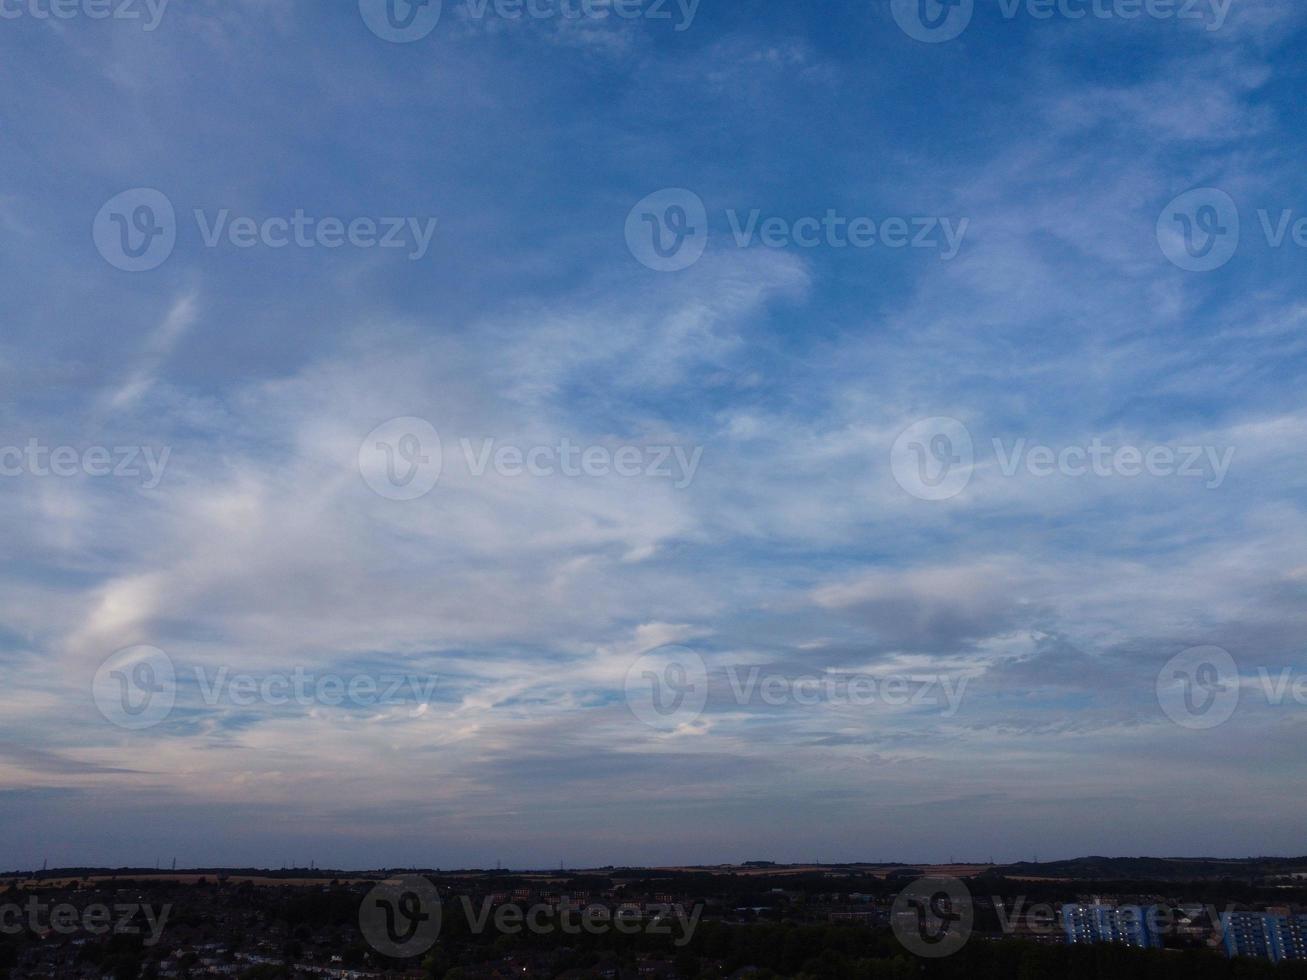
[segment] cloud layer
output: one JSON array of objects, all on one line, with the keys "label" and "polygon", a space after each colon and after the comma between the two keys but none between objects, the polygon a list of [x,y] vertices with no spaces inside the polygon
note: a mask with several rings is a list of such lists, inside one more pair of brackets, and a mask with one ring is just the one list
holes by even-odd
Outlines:
[{"label": "cloud layer", "polygon": [[[1296,43],[1303,18],[1280,4],[1237,0],[1219,32],[1167,21],[976,20],[958,40],[933,46],[906,37],[879,3],[758,14],[702,5],[687,31],[653,22],[493,24],[450,14],[425,41],[393,46],[370,34],[353,8],[243,1],[168,8],[156,31],[119,21],[17,19],[0,36],[11,68],[0,242],[6,330],[0,339],[2,446],[75,449],[73,476],[20,470],[0,478],[0,666],[0,866],[151,863],[441,865],[998,857],[1296,851],[1307,705],[1267,697],[1262,679],[1307,671],[1303,249],[1260,239],[1254,214],[1303,204]],[[401,215],[438,220],[431,253],[204,245],[194,210],[252,217]],[[738,246],[726,215],[944,217],[969,221],[956,259],[920,249]],[[1168,201],[1196,186],[1219,186],[1240,203],[1245,235],[1235,260],[1210,275],[1179,270],[1159,250],[1155,226]],[[162,189],[179,213],[177,249],[158,270],[124,274],[97,254],[89,229],[103,202],[134,186]],[[1173,724],[1157,700],[1158,671],[1183,649],[1211,644],[1231,651],[1246,690],[1231,720],[1208,732]],[[631,205],[663,187],[691,189],[705,204],[710,235],[702,260],[676,274],[641,266],[622,238]],[[143,644],[165,651],[177,671],[176,704],[163,722],[140,732],[110,724],[91,695],[97,671],[114,652]],[[419,500],[386,499],[359,474],[360,446],[388,419],[426,419],[441,435],[440,482]],[[1014,447],[1087,448],[1208,447],[1230,463],[1221,478],[1009,468]],[[943,501],[913,496],[892,463],[901,433],[931,418],[958,419],[974,444],[966,487]],[[701,659],[709,695],[701,711],[649,726],[626,703],[639,657],[672,644]],[[965,677],[961,700],[803,698],[795,681]],[[639,452],[636,472],[520,474],[479,452],[565,448]],[[405,681],[394,698],[246,697],[226,683],[296,676]],[[138,450],[137,476],[94,475],[88,448]],[[752,667],[785,683],[776,704],[737,691]]]}]

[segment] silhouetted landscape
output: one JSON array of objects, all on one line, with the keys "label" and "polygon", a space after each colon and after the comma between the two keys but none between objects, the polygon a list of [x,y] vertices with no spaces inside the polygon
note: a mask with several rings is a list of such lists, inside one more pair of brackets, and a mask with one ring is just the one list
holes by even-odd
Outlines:
[{"label": "silhouetted landscape", "polygon": [[[1096,858],[996,866],[875,864],[787,865],[764,861],[708,867],[512,871],[504,870],[383,869],[364,872],[313,868],[259,869],[60,868],[2,876],[0,908],[26,910],[21,930],[6,929],[0,945],[0,963],[15,977],[186,978],[222,974],[244,978],[357,977],[493,978],[772,978],[942,978],[1067,976],[1078,979],[1307,977],[1307,963],[1276,962],[1235,949],[1225,935],[1240,916],[1284,915],[1307,907],[1307,858],[1188,859]],[[419,920],[439,907],[438,926],[412,955],[391,955],[366,920],[366,904],[389,882],[421,880],[433,889],[423,908],[396,900],[394,910]],[[966,933],[946,957],[916,946],[918,918],[904,925],[901,898],[921,881],[956,883],[966,897],[951,910],[966,913]],[[1099,916],[1142,907],[1153,908],[1162,927],[1136,935],[1077,937],[1070,922],[1087,910]],[[120,920],[102,934],[86,926],[88,908],[111,908]],[[61,904],[82,927],[61,929],[50,922]]]}]

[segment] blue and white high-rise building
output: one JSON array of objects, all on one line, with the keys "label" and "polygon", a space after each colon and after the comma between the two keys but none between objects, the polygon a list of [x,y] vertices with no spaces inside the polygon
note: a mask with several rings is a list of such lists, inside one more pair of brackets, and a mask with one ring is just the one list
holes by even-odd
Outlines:
[{"label": "blue and white high-rise building", "polygon": [[1230,957],[1242,956],[1270,960],[1274,962],[1307,960],[1307,915],[1291,915],[1267,912],[1228,912],[1221,915],[1224,947]]},{"label": "blue and white high-rise building", "polygon": [[1062,921],[1069,943],[1116,943],[1141,948],[1161,947],[1161,938],[1156,931],[1156,906],[1119,906],[1066,904],[1062,908]]}]

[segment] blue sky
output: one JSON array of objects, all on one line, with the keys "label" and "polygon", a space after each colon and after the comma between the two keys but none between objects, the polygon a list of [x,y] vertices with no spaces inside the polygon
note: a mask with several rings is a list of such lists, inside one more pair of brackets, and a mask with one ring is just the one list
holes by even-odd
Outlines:
[{"label": "blue sky", "polygon": [[[0,449],[71,447],[78,472],[62,477],[16,453],[1,455],[0,867],[93,863],[448,865],[1063,857],[1084,854],[1299,854],[1307,706],[1292,685],[1307,674],[1306,239],[1301,112],[1303,13],[1287,1],[1118,2],[898,2],[626,4],[630,18],[568,2],[516,19],[448,0],[425,36],[390,41],[368,27],[385,5],[368,0],[181,0],[100,20],[87,0],[54,19],[45,0],[5,0],[0,207]],[[960,705],[742,700],[731,685],[752,668],[776,678],[967,678]],[[116,725],[93,692],[119,650],[161,650],[177,677],[169,713],[144,730]],[[1158,678],[1184,650],[1228,650],[1239,707],[1210,729],[1172,722]],[[433,678],[390,704],[205,696],[214,677],[285,677]],[[629,701],[649,655],[706,673],[702,709],[651,725]],[[142,188],[167,200],[175,241],[150,269],[126,272],[115,234],[135,233]],[[439,465],[413,500],[383,488],[382,443],[405,466],[415,418],[439,433]],[[296,213],[320,222],[400,219],[394,249],[373,240],[277,245]],[[672,235],[677,205],[693,226],[683,269],[662,270],[641,230]],[[1143,473],[1118,457],[1103,473],[1081,465],[1095,445],[1161,453]],[[609,460],[605,472],[564,473],[561,441]],[[139,474],[99,475],[92,449],[114,458]],[[878,232],[864,248],[841,243],[859,218]],[[550,465],[519,473],[505,446]],[[805,238],[830,214],[845,231]],[[918,244],[892,245],[896,218]],[[1061,461],[1045,476],[1032,446]],[[1290,680],[1276,704],[1265,678]]]}]

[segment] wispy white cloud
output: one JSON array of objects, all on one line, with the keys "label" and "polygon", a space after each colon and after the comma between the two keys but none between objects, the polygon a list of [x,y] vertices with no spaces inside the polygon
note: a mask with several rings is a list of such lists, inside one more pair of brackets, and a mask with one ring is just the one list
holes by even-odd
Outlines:
[{"label": "wispy white cloud", "polygon": [[[969,59],[989,50],[979,33],[931,66],[932,102],[903,101],[921,80],[920,51],[880,38],[873,54],[759,21],[668,49],[638,31],[512,30],[541,60],[510,62],[486,31],[447,30],[422,47],[384,46],[348,17],[293,5],[248,2],[187,8],[175,33],[99,42],[70,29],[46,53],[74,73],[52,78],[30,57],[15,79],[20,104],[44,105],[49,127],[17,119],[23,137],[73,174],[111,182],[51,221],[52,191],[23,173],[0,201],[6,260],[27,275],[45,263],[64,290],[15,281],[0,378],[41,375],[2,405],[7,438],[172,448],[161,485],[79,477],[0,480],[7,562],[0,591],[0,789],[33,793],[25,825],[46,844],[86,837],[72,800],[94,793],[99,826],[130,830],[151,813],[190,816],[180,843],[202,858],[215,807],[240,825],[218,861],[263,860],[290,841],[334,848],[342,861],[405,861],[419,835],[440,859],[483,860],[516,839],[519,861],[749,858],[820,845],[823,856],[912,858],[954,848],[958,807],[977,817],[979,850],[1060,852],[1102,839],[1085,803],[1111,800],[1135,850],[1212,848],[1198,824],[1183,841],[1159,801],[1182,802],[1191,816],[1218,811],[1166,757],[1194,755],[1194,735],[1165,722],[1153,695],[1157,669],[1185,645],[1223,643],[1249,667],[1297,663],[1305,626],[1300,300],[1281,266],[1236,260],[1223,287],[1168,266],[1152,235],[1158,209],[1180,189],[1213,180],[1253,202],[1286,195],[1291,175],[1276,141],[1297,145],[1283,108],[1276,5],[1249,3],[1231,31],[1166,35],[1136,71],[1088,72],[1076,51],[1104,34],[1047,31],[973,93]],[[341,215],[403,208],[442,217],[431,265],[400,265],[367,257],[204,251],[187,241],[153,277],[72,275],[95,258],[84,230],[104,196],[132,185],[163,185],[179,207],[224,205],[265,216],[327,201]],[[971,219],[958,259],[732,246],[720,233],[693,269],[664,277],[639,266],[621,246],[626,208],[659,185],[696,186],[713,208],[763,206],[788,216],[852,202],[865,213],[929,206]],[[721,698],[671,733],[644,727],[622,703],[627,672],[640,654],[671,643],[699,651],[720,689],[727,667],[766,665],[788,673],[958,672],[971,680],[956,715],[909,705],[788,704],[771,711]],[[1219,489],[1175,480],[1004,475],[991,440],[1081,446],[1097,436],[1116,443],[1233,446],[1236,461]],[[461,445],[551,446],[701,446],[702,463],[688,487],[653,478],[475,475]],[[435,677],[431,697],[383,707],[204,703],[193,672],[266,675],[300,669]],[[116,649],[145,642],[167,650],[185,678],[169,721],[143,734],[106,725],[89,697],[93,672]],[[1302,735],[1296,715],[1253,702],[1201,751],[1203,777],[1251,799],[1288,800],[1301,759],[1247,763],[1276,736]],[[957,499],[935,504],[906,495],[888,467],[893,442],[914,421],[940,414],[964,420],[976,438],[977,469]],[[426,417],[441,435],[445,470],[431,495],[407,504],[377,497],[357,472],[362,437],[388,418]],[[1271,850],[1295,839],[1291,808],[1260,807],[1230,849]],[[247,67],[220,101],[190,81],[226,59]],[[607,56],[635,51],[640,79],[618,78]],[[284,65],[291,37],[315,58],[292,73]],[[581,100],[585,112],[554,114],[554,100]]]}]

